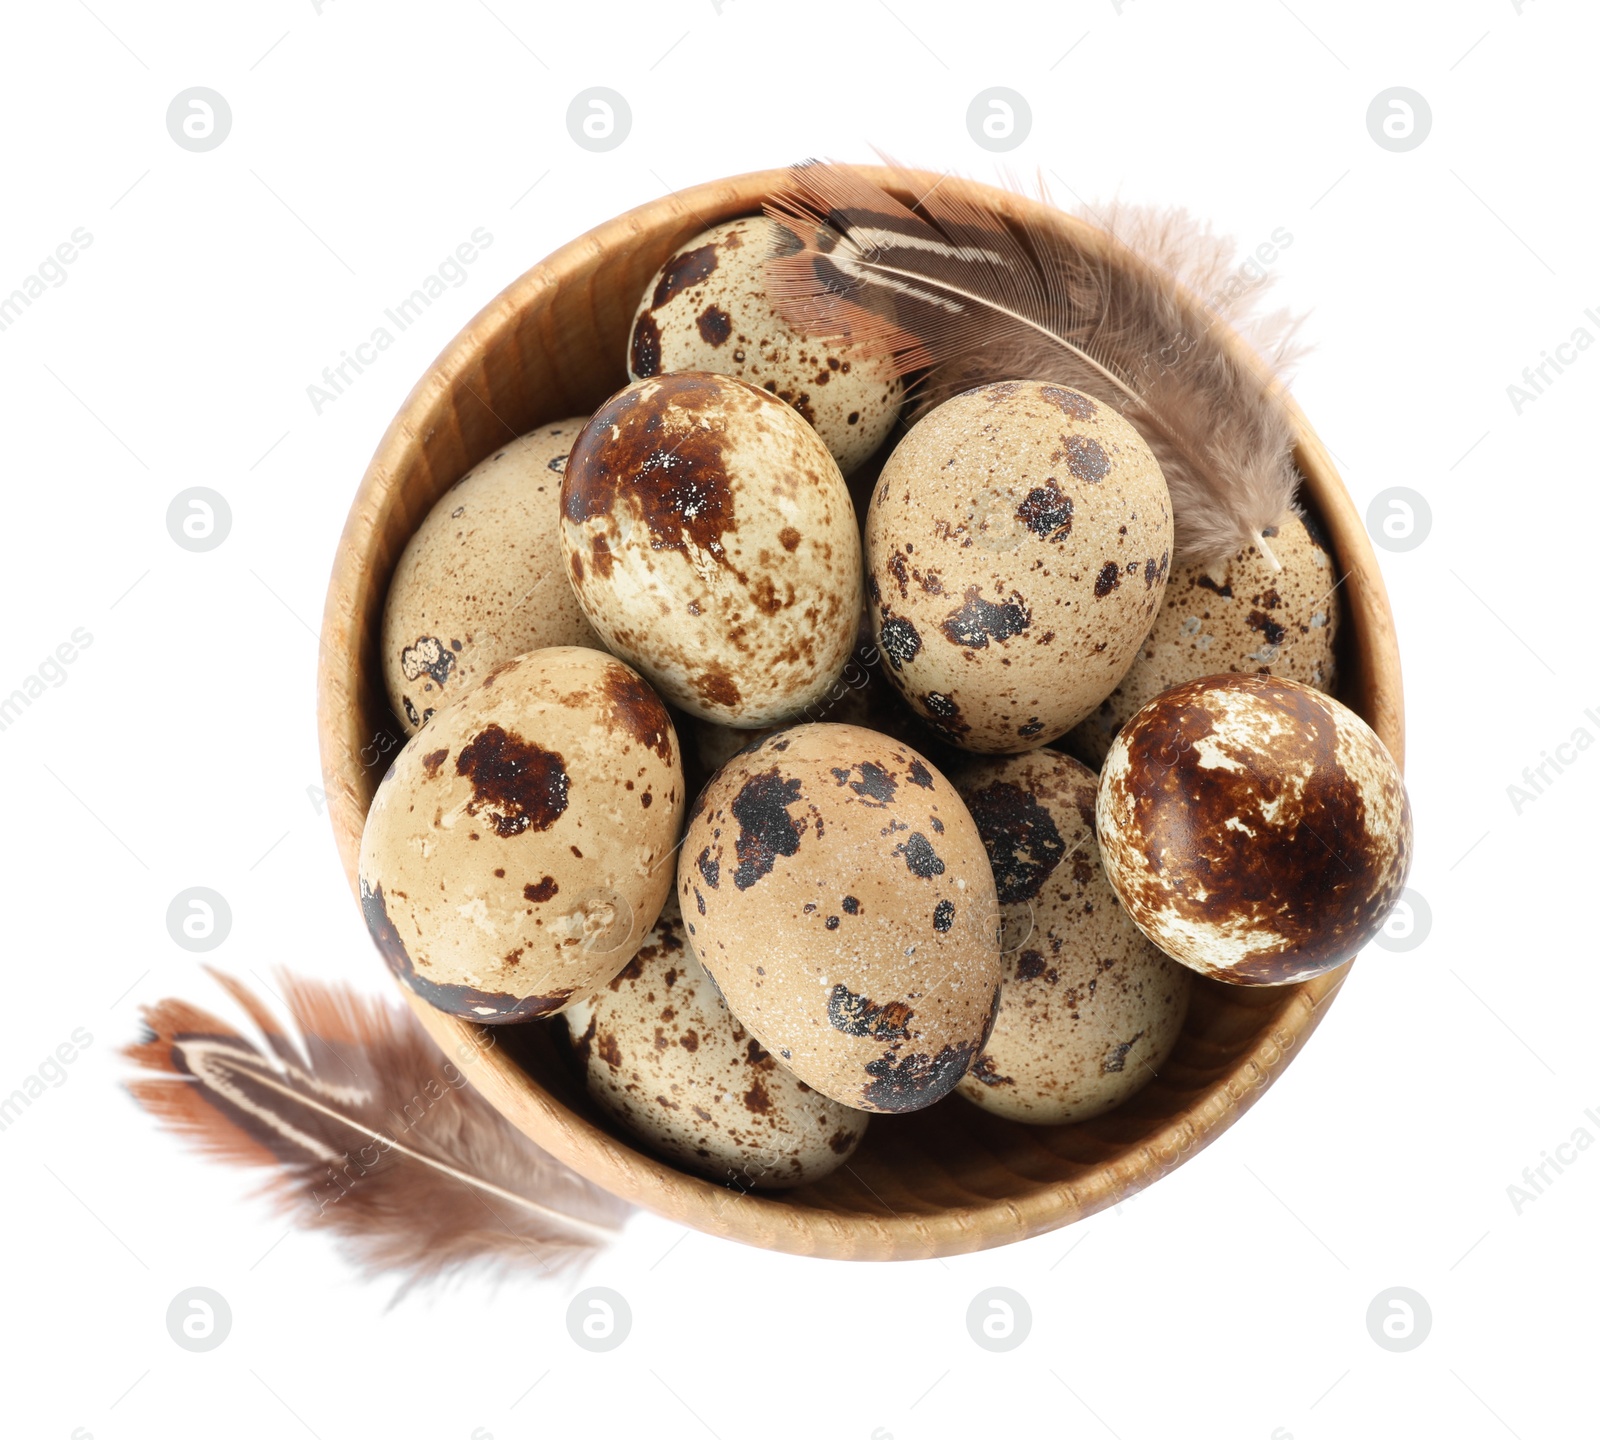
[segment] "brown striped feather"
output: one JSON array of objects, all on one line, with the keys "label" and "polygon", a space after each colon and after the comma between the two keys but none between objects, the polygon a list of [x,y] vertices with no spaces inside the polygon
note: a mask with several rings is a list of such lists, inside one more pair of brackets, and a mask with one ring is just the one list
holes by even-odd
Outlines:
[{"label": "brown striped feather", "polygon": [[[265,1051],[233,1026],[184,1000],[166,999],[144,1009],[145,1035],[122,1052],[142,1072],[127,1088],[158,1121],[208,1158],[265,1172],[261,1190],[277,1211],[310,1228],[330,1231],[365,1273],[398,1272],[409,1285],[477,1265],[552,1273],[581,1264],[617,1233],[630,1208],[556,1161],[504,1120],[466,1080],[477,1053],[451,1058],[441,1054],[409,1011],[338,987],[285,974],[278,983],[295,1030],[288,1031],[255,993],[233,977],[211,972],[266,1039]],[[495,1044],[492,1033],[478,1031],[482,1046]]]}]

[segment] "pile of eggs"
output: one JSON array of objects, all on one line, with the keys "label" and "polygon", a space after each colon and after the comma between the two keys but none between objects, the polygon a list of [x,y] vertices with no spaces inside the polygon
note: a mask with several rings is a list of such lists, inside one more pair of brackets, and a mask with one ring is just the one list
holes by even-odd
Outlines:
[{"label": "pile of eggs", "polygon": [[382,678],[408,740],[377,790],[362,839],[359,888],[370,933],[396,975],[437,1008],[485,1024],[562,1016],[591,1099],[618,1128],[675,1165],[740,1188],[804,1185],[848,1161],[872,1117],[965,1102],[1024,1125],[1076,1124],[1123,1104],[1157,1074],[1179,1039],[1196,974],[1238,984],[1291,984],[1346,961],[1372,937],[1399,896],[1410,858],[1410,812],[1396,767],[1373,732],[1330,695],[1339,618],[1335,562],[1312,522],[1291,511],[1269,532],[1281,569],[1250,549],[1215,565],[1174,565],[1171,499],[1157,461],[1126,419],[1084,393],[1026,377],[978,386],[908,421],[892,363],[791,330],[763,292],[771,222],[755,217],[717,226],[672,256],[640,299],[627,343],[628,384],[591,415],[549,423],[489,456],[441,497],[399,558],[382,619]]}]

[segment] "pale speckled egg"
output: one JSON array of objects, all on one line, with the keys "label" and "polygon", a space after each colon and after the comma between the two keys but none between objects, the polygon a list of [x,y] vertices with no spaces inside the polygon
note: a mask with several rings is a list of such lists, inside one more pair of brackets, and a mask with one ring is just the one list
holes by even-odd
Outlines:
[{"label": "pale speckled egg", "polygon": [[833,687],[854,643],[861,601],[860,548],[851,501],[838,467],[813,430],[781,401],[741,379],[684,372],[634,383],[603,404],[573,446],[563,481],[562,538],[574,594],[591,624],[612,650],[640,669],[669,700],[693,716],[753,729],[795,716]]},{"label": "pale speckled egg", "polygon": [[886,438],[899,413],[903,387],[890,357],[869,357],[847,344],[807,336],[791,328],[777,313],[766,294],[764,268],[779,229],[764,216],[731,220],[696,237],[667,261],[643,295],[631,330],[628,363],[630,379],[640,379],[677,371],[706,371],[744,378],[793,406],[816,430],[846,475],[867,459]]},{"label": "pale speckled egg", "polygon": [[688,945],[676,901],[672,897],[635,957],[596,994],[571,1004],[565,1015],[592,1100],[659,1155],[697,1173],[743,1190],[785,1188],[818,1180],[845,1162],[865,1134],[869,1116],[826,1098],[789,1072],[735,1020]]},{"label": "pale speckled egg", "polygon": [[814,724],[791,727],[761,741],[728,762],[695,803],[678,863],[678,897],[696,953],[744,1027],[807,1084],[845,1105],[871,1111],[911,1111],[932,1104],[953,1090],[988,1037],[1000,996],[998,913],[990,865],[973,821],[950,783],[907,745],[854,725]]},{"label": "pale speckled egg", "polygon": [[1098,778],[1085,765],[1051,750],[967,763],[952,777],[982,836],[994,872],[1005,947],[1000,1010],[989,1043],[959,1086],[959,1094],[983,1108],[1027,1124],[1060,1124],[1089,1119],[1121,1104],[1154,1077],[1177,1041],[1187,1009],[1193,974],[1151,945],[1129,919],[1105,878],[1093,829]]},{"label": "pale speckled egg", "polygon": [[386,598],[381,639],[383,674],[391,704],[407,735],[415,733],[433,713],[466,694],[498,663],[539,648],[574,645],[603,649],[567,584],[559,532],[561,478],[569,451],[585,421],[579,417],[551,423],[507,443],[468,472],[437,501],[401,554]]},{"label": "pale speckled egg", "polygon": [[873,627],[894,681],[914,709],[951,743],[976,752],[1009,753],[1043,746],[1085,717],[1114,689],[1135,657],[1163,598],[1173,537],[1170,501],[1158,464],[1136,430],[1117,413],[1076,391],[1040,381],[987,384],[942,403],[914,426],[884,466],[866,522],[867,586]]},{"label": "pale speckled egg", "polygon": [[1292,512],[1263,532],[1282,568],[1276,571],[1254,545],[1220,562],[1176,564],[1151,630],[1122,681],[1106,700],[1065,738],[1066,748],[1091,765],[1099,766],[1117,729],[1132,713],[1160,692],[1187,681],[1225,672],[1268,674],[1295,680],[1327,693],[1334,689],[1334,651],[1340,620],[1338,577],[1330,547],[1316,524]]},{"label": "pale speckled egg", "polygon": [[1114,739],[1102,770],[1097,801],[1097,828],[1108,877],[1134,922],[1162,951],[1203,974],[1238,984],[1264,985],[1300,982],[1349,960],[1376,934],[1401,896],[1412,853],[1412,814],[1399,769],[1381,741],[1353,710],[1302,684],[1273,677],[1229,674],[1209,677],[1167,690],[1136,713]]},{"label": "pale speckled egg", "polygon": [[359,864],[360,897],[369,932],[393,970],[410,988],[440,1009],[484,1023],[519,1021],[554,1012],[606,981],[632,957],[672,889],[674,846],[685,807],[683,774],[675,734],[665,708],[646,683],[623,663],[597,650],[559,646],[530,653],[495,668],[471,694],[442,711],[402,749],[376,793],[364,827]]}]

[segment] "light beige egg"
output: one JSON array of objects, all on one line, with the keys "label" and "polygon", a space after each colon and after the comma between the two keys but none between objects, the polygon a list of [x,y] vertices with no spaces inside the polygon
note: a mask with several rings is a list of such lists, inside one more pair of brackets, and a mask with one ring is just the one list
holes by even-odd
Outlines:
[{"label": "light beige egg", "polygon": [[873,1111],[910,1111],[930,1105],[953,1090],[988,1036],[999,999],[998,913],[988,860],[973,821],[949,782],[911,748],[876,732],[849,725],[809,724],[780,731],[731,759],[696,801],[678,863],[678,896],[695,952],[743,1026],[807,1084],[845,1105]]},{"label": "light beige egg", "polygon": [[1325,692],[1333,691],[1340,604],[1336,564],[1320,528],[1291,512],[1263,534],[1282,568],[1275,571],[1260,550],[1252,546],[1221,562],[1175,564],[1156,620],[1133,663],[1111,695],[1065,738],[1066,749],[1093,766],[1100,765],[1116,731],[1135,711],[1160,692],[1187,681],[1222,672],[1267,674],[1298,681]]},{"label": "light beige egg", "polygon": [[1193,975],[1146,940],[1122,908],[1104,874],[1093,827],[1098,778],[1085,765],[1051,750],[967,763],[953,777],[983,840],[992,867],[1001,909],[1004,952],[1000,1010],[989,1043],[959,1086],[959,1093],[982,1108],[1028,1124],[1062,1124],[1088,1119],[1118,1106],[1152,1080],[1178,1040],[1187,1008]]},{"label": "light beige egg", "polygon": [[434,505],[401,554],[386,598],[381,639],[383,674],[392,708],[409,736],[438,710],[464,695],[501,662],[535,649],[568,645],[603,648],[570,590],[559,535],[561,477],[571,445],[585,421],[578,417],[549,424],[506,443],[455,483]]},{"label": "light beige egg", "polygon": [[772,221],[759,216],[732,220],[696,236],[666,262],[641,299],[630,335],[628,373],[635,380],[677,371],[706,371],[744,378],[793,406],[816,430],[846,475],[867,459],[885,439],[899,414],[902,386],[890,357],[865,357],[857,347],[804,335],[788,326],[767,297],[764,267],[779,231]]},{"label": "light beige egg", "polygon": [[634,959],[595,994],[572,1004],[565,1015],[592,1099],[653,1151],[688,1169],[741,1190],[787,1188],[822,1178],[845,1162],[865,1134],[868,1116],[826,1098],[789,1072],[735,1020],[687,942],[676,902],[672,897]]},{"label": "light beige egg", "polygon": [[832,690],[851,652],[861,603],[859,542],[851,502],[838,467],[813,430],[787,405],[745,381],[711,374],[681,373],[635,382],[601,406],[574,444],[563,481],[562,539],[574,593],[588,620],[610,648],[642,671],[667,699],[692,715],[745,729],[793,718]]},{"label": "light beige egg", "polygon": [[395,973],[414,991],[443,1010],[484,1023],[524,1020],[559,1011],[615,974],[632,957],[672,889],[674,847],[686,801],[677,740],[665,708],[646,683],[623,663],[595,649],[560,647],[536,651],[494,668],[468,696],[438,713],[402,750],[378,789],[365,823],[359,862],[360,896],[370,934]]},{"label": "light beige egg", "polygon": [[1132,919],[1167,954],[1205,975],[1244,985],[1290,984],[1311,978],[1354,957],[1377,934],[1401,896],[1412,853],[1412,814],[1399,768],[1380,739],[1353,710],[1307,686],[1274,677],[1222,673],[1164,691],[1130,718],[1111,745],[1099,782],[1096,826],[1108,877]]},{"label": "light beige egg", "polygon": [[1118,685],[1148,632],[1164,593],[1173,538],[1170,498],[1155,458],[1132,426],[1116,413],[1081,393],[1041,381],[988,384],[942,403],[914,426],[886,463],[868,510],[866,540],[870,615],[892,679],[913,708],[953,745],[990,754],[1026,751],[1056,738],[1091,712]]}]

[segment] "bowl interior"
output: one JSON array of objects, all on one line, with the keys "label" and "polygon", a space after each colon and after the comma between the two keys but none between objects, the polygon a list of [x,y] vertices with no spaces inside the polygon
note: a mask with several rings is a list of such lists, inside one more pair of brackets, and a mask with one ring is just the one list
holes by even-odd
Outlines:
[{"label": "bowl interior", "polygon": [[[1159,1077],[1113,1114],[1073,1126],[1023,1127],[953,1098],[915,1115],[875,1117],[851,1162],[824,1181],[787,1192],[744,1194],[688,1176],[639,1150],[589,1103],[571,1062],[560,1021],[499,1028],[474,1080],[515,1124],[574,1168],[618,1194],[705,1231],[800,1252],[876,1259],[948,1253],[1012,1240],[1080,1218],[1147,1184],[1219,1134],[1282,1069],[1344,978],[1347,967],[1304,985],[1271,989],[1244,989],[1198,979],[1183,1035]],[[545,422],[590,411],[627,382],[624,357],[635,304],[658,267],[678,245],[712,224],[757,210],[785,173],[770,171],[707,185],[639,208],[566,246],[504,291],[459,335],[413,391],[382,442],[353,505],[336,561],[324,626],[318,697],[325,778],[336,836],[352,887],[362,824],[373,793],[403,737],[384,696],[377,650],[384,596],[399,553],[440,493],[498,445]],[[1303,502],[1320,518],[1345,578],[1339,697],[1363,715],[1400,759],[1402,736],[1399,672],[1386,598],[1366,536],[1326,453],[1297,412]],[[1078,222],[1013,194],[948,180],[1020,213],[1095,235]],[[471,1028],[407,996],[433,1035],[452,1052]],[[907,178],[873,169],[871,176],[911,200]]]}]

